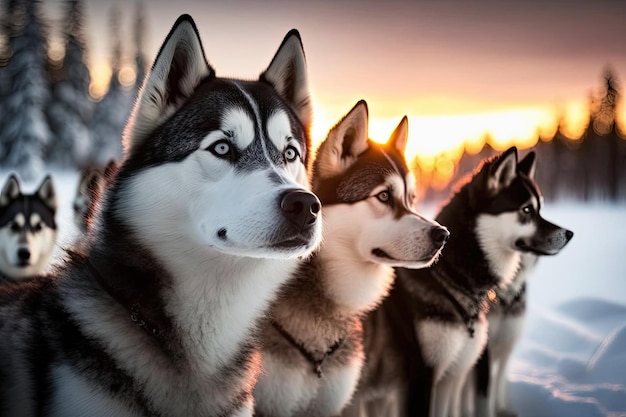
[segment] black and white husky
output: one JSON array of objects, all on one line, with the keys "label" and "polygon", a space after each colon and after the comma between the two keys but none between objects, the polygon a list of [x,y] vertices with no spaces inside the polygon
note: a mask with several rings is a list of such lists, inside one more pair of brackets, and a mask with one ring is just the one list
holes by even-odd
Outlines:
[{"label": "black and white husky", "polygon": [[512,283],[502,288],[496,287],[489,298],[490,306],[487,317],[489,324],[487,345],[474,369],[474,378],[468,378],[466,396],[463,400],[463,416],[475,415],[479,417],[512,416],[516,415],[509,404],[506,374],[508,361],[514,347],[522,334],[526,308],[526,280],[533,272],[539,256],[556,255],[569,241],[574,236],[572,232],[548,221],[541,217],[540,210],[543,200],[534,178],[536,167],[535,152],[529,152],[518,164],[518,174],[524,178],[528,187],[535,190],[533,209],[526,217],[525,225],[530,225],[533,231],[516,244],[522,252],[520,267]]},{"label": "black and white husky", "polygon": [[125,157],[101,200],[84,245],[70,252],[52,280],[40,280],[46,284],[15,286],[0,293],[0,414],[7,416],[252,416],[253,409],[252,391],[261,367],[256,335],[259,319],[298,265],[298,257],[308,256],[321,241],[320,201],[309,190],[306,168],[311,112],[305,59],[300,38],[296,30],[288,33],[269,66],[256,81],[219,78],[205,58],[196,26],[190,16],[182,15],[169,33],[143,86],[124,136]]},{"label": "black and white husky", "polygon": [[403,157],[408,133],[408,119],[404,117],[384,145],[371,141],[368,135],[368,110],[365,101],[360,101],[329,133],[317,152],[313,168],[313,191],[319,196],[324,208],[324,238],[320,249],[298,269],[271,310],[271,319],[265,323],[263,334],[263,372],[255,389],[256,415],[269,417],[306,416],[316,417],[337,416],[350,400],[357,384],[364,358],[362,346],[362,316],[376,307],[388,292],[394,278],[393,266],[420,268],[430,265],[438,256],[449,234],[445,228],[415,212],[413,208],[414,180]]},{"label": "black and white husky", "polygon": [[20,281],[28,279],[42,273],[48,264],[55,245],[57,236],[56,214],[57,206],[56,192],[51,177],[47,175],[33,194],[26,194],[22,192],[18,178],[15,174],[11,174],[4,185],[0,197],[0,283],[11,281]]},{"label": "black and white husky", "polygon": [[[535,214],[540,208],[540,197],[535,184],[517,170],[517,149],[512,147],[500,155],[484,162],[474,175],[461,185],[435,219],[450,230],[450,238],[438,263],[427,269],[415,270],[398,268],[395,285],[378,310],[368,316],[364,323],[368,366],[359,394],[371,416],[386,415],[387,402],[399,409],[394,411],[402,416],[456,417],[460,415],[460,397],[464,382],[487,342],[488,325],[485,313],[487,292],[493,288],[510,284],[519,270],[523,255],[535,232]],[[572,235],[563,229],[551,238],[563,246]]]}]

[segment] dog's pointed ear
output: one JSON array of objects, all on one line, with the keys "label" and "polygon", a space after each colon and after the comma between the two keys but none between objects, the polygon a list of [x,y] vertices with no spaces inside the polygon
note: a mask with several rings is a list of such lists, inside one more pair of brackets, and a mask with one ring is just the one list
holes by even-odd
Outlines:
[{"label": "dog's pointed ear", "polygon": [[79,186],[79,193],[84,196],[90,201],[98,194],[99,190],[102,185],[104,181],[104,176],[99,170],[93,169],[81,175]]},{"label": "dog's pointed ear", "polygon": [[330,178],[343,172],[355,162],[358,156],[369,148],[368,137],[368,110],[367,103],[362,99],[330,130],[327,137],[320,146],[317,153],[314,164],[315,176],[322,178]]},{"label": "dog's pointed ear", "polygon": [[489,170],[488,183],[487,185],[489,190],[494,193],[506,188],[513,180],[516,176],[517,166],[517,148],[513,146],[499,156],[491,165]]},{"label": "dog's pointed ear", "polygon": [[406,114],[392,133],[387,143],[388,146],[393,146],[400,154],[404,154],[406,147],[408,139],[408,119]]},{"label": "dog's pointed ear", "polygon": [[215,76],[215,72],[206,59],[197,28],[191,16],[185,14],[180,16],[167,36],[144,82],[134,107],[125,132],[124,143],[126,152],[131,153],[153,130],[157,126],[179,109],[204,79]]},{"label": "dog's pointed ear", "polygon": [[56,211],[57,207],[57,199],[55,190],[51,176],[47,175],[42,182],[38,188],[36,194],[46,205],[48,207],[54,211]]},{"label": "dog's pointed ear", "polygon": [[534,179],[535,175],[536,167],[536,154],[534,151],[530,151],[523,159],[518,162],[518,171],[523,172],[529,179]]},{"label": "dog's pointed ear", "polygon": [[15,174],[11,174],[3,187],[2,191],[0,195],[0,207],[6,206],[20,195],[21,191],[19,181]]},{"label": "dog's pointed ear", "polygon": [[304,126],[306,131],[309,132],[312,121],[312,106],[310,94],[306,61],[303,47],[300,35],[296,29],[292,29],[285,37],[269,66],[260,76],[260,81],[269,83],[274,87],[279,94],[295,111]]}]

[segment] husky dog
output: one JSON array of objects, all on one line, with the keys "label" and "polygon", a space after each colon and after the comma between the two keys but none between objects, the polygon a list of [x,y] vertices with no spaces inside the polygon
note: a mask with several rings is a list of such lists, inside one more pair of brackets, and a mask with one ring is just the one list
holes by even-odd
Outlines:
[{"label": "husky dog", "polygon": [[117,168],[117,163],[112,160],[104,169],[100,168],[84,168],[79,171],[79,179],[72,206],[74,215],[73,217],[75,226],[81,234],[85,234],[91,223],[93,213],[95,209],[95,205],[104,188],[106,181]]},{"label": "husky dog", "polygon": [[449,234],[445,228],[413,211],[414,181],[403,157],[408,133],[408,120],[405,116],[383,146],[368,138],[368,111],[366,102],[360,101],[330,132],[320,147],[314,162],[312,180],[314,193],[319,196],[324,208],[324,240],[319,250],[298,269],[271,310],[271,319],[266,322],[263,331],[263,372],[255,389],[256,415],[269,417],[308,416],[337,416],[349,401],[356,387],[364,359],[362,347],[362,315],[376,307],[388,292],[394,278],[393,266],[420,268],[430,265],[438,256]]},{"label": "husky dog", "polygon": [[[526,305],[526,279],[533,271],[539,256],[555,255],[566,245],[573,236],[573,232],[551,223],[540,216],[540,209],[544,202],[534,179],[536,163],[535,152],[529,152],[518,164],[518,175],[524,178],[528,188],[534,191],[532,209],[525,217],[519,217],[518,228],[531,226],[532,231],[517,242],[516,246],[523,252],[519,271],[511,284],[503,288],[496,287],[490,295],[490,308],[487,317],[489,324],[487,345],[474,369],[474,378],[468,378],[467,384],[470,396],[463,400],[464,415],[471,415],[475,405],[475,415],[480,417],[511,416],[515,415],[508,402],[506,372],[508,360],[515,345],[522,335]],[[465,402],[475,399],[475,404]],[[473,384],[476,390],[474,395]]]},{"label": "husky dog", "polygon": [[[535,233],[534,214],[540,207],[539,193],[528,177],[517,170],[517,149],[512,147],[500,155],[484,162],[474,175],[461,185],[435,219],[449,228],[451,235],[439,262],[430,268],[421,270],[398,268],[395,285],[378,310],[369,315],[364,323],[368,366],[357,395],[365,403],[362,407],[384,415],[379,409],[386,406],[384,401],[395,401],[400,416],[457,417],[460,412],[460,395],[465,379],[480,355],[487,341],[486,296],[489,290],[497,286],[506,286],[512,281],[518,271],[526,246]],[[571,236],[563,230],[552,238],[563,246]]]},{"label": "husky dog", "polygon": [[11,174],[4,185],[0,198],[0,282],[13,281],[19,281],[29,279],[43,272],[48,265],[57,237],[57,227],[55,219],[57,206],[56,194],[51,176],[46,176],[35,192],[31,194],[22,194],[19,181],[16,175]]},{"label": "husky dog", "polygon": [[43,284],[14,286],[0,293],[0,408],[2,416],[252,416],[253,409],[252,390],[261,369],[260,353],[257,347],[258,323],[279,290],[298,266],[298,257],[308,256],[321,242],[320,201],[310,190],[306,171],[311,113],[305,58],[299,34],[295,30],[288,33],[266,71],[255,81],[220,78],[206,61],[196,26],[189,15],[179,17],[163,44],[141,90],[124,135],[124,160],[102,197],[83,244],[70,251],[54,277]]}]

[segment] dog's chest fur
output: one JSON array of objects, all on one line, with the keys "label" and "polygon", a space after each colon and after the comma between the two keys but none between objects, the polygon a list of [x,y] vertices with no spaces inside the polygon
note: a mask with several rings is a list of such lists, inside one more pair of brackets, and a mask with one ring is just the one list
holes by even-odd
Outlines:
[{"label": "dog's chest fur", "polygon": [[479,357],[487,341],[487,334],[488,326],[481,300],[469,299],[454,291],[450,292],[451,298],[442,295],[441,287],[432,283],[436,278],[429,275],[432,271],[424,270],[418,279],[404,277],[401,272],[396,285],[410,295],[414,320],[414,328],[424,365],[434,370],[434,382],[438,381],[445,376],[457,376],[467,372]]},{"label": "dog's chest fur", "polygon": [[435,320],[429,321],[423,321],[416,323],[416,331],[420,340],[421,348],[425,363],[434,369],[434,379],[435,383],[446,377],[453,377],[462,375],[468,372],[479,357],[487,341],[487,332],[488,328],[484,313],[480,313],[478,319],[475,323],[473,337],[469,333],[465,325],[461,323],[453,323]]},{"label": "dog's chest fur", "polygon": [[[256,414],[264,417],[337,415],[349,401],[357,385],[364,359],[362,340],[362,325],[358,315],[353,314],[345,316],[336,313],[337,307],[324,294],[319,268],[306,264],[299,271],[296,277],[285,289],[282,295],[272,309],[272,320],[267,320],[263,325],[263,372],[255,389]],[[320,361],[321,378],[316,372],[315,364],[295,345],[294,341]],[[295,340],[290,340],[277,328],[277,324]]]}]

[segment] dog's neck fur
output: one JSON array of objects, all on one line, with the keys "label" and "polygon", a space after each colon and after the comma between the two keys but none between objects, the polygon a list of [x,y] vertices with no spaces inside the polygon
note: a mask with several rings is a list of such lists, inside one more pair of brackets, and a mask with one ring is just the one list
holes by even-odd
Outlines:
[{"label": "dog's neck fur", "polygon": [[496,288],[496,292],[498,299],[502,300],[507,303],[509,303],[523,295],[521,292],[526,283],[528,275],[532,273],[538,259],[537,255],[528,253],[520,255],[523,257],[522,258],[519,270],[511,283],[503,288]]},{"label": "dog's neck fur", "polygon": [[394,278],[394,271],[392,267],[360,258],[353,253],[354,248],[348,248],[341,244],[330,244],[330,236],[327,241],[323,243],[317,256],[312,262],[317,263],[321,271],[321,276],[324,287],[325,296],[335,304],[338,314],[349,315],[357,315],[364,314],[374,309],[388,293]]},{"label": "dog's neck fur", "polygon": [[342,251],[346,250],[340,245],[328,246],[326,240],[316,255],[312,257],[298,269],[292,281],[285,287],[282,295],[273,310],[273,318],[296,339],[309,349],[323,351],[345,335],[361,316],[374,308],[388,292],[394,276],[394,270],[387,266],[363,260],[354,260],[354,256],[346,257]]},{"label": "dog's neck fur", "polygon": [[[244,389],[243,394],[251,399],[253,386],[261,370],[256,337],[257,323],[276,295],[280,286],[293,272],[297,265],[296,260],[244,258],[217,253],[206,247],[202,247],[185,233],[171,230],[166,223],[147,229],[141,225],[126,225],[116,214],[117,193],[115,189],[110,197],[103,204],[103,214],[86,239],[90,242],[83,250],[92,265],[92,282],[85,284],[77,281],[86,278],[77,273],[66,285],[88,285],[93,291],[93,300],[81,300],[73,303],[74,308],[85,308],[80,306],[95,305],[81,325],[85,333],[99,337],[98,332],[107,332],[110,338],[111,330],[103,330],[102,322],[125,329],[121,340],[114,340],[104,348],[109,350],[113,357],[123,357],[126,349],[135,349],[143,358],[135,358],[138,365],[144,360],[160,362],[160,375],[146,375],[140,366],[127,371],[149,386],[157,386],[165,379],[180,378],[180,369],[188,369],[199,381],[180,380],[181,391],[212,384],[214,390]],[[225,365],[234,361],[241,364],[241,368],[231,374],[229,381],[213,380]],[[140,318],[149,323],[148,327],[138,327],[128,307],[137,304]],[[213,404],[215,415],[225,412]],[[113,317],[102,317],[98,314],[111,314],[110,310],[115,312]],[[113,304],[113,308],[102,308],[98,305]],[[135,230],[141,230],[143,234],[140,238]],[[157,334],[151,334],[153,328],[157,328]],[[110,297],[102,296],[103,292],[109,293]]]},{"label": "dog's neck fur", "polygon": [[[490,289],[502,284],[510,282],[518,270],[521,260],[520,254],[511,250],[497,252],[498,262],[491,258],[486,252],[491,248],[485,248],[476,233],[478,213],[467,208],[471,207],[469,195],[468,184],[460,189],[442,209],[436,219],[440,223],[446,225],[451,234],[442,257],[436,266],[443,269],[451,269],[450,275],[455,277],[455,282],[466,290],[484,294]],[[464,271],[463,274],[454,274],[454,270]],[[496,266],[506,264],[506,268]]]}]

